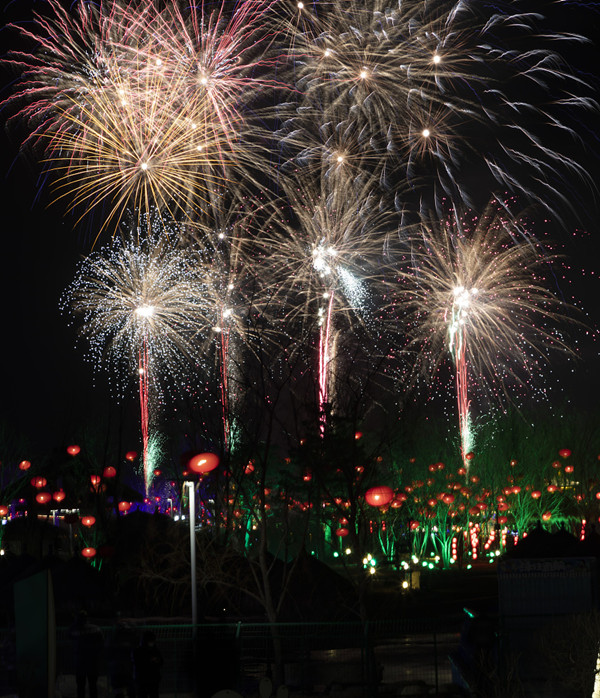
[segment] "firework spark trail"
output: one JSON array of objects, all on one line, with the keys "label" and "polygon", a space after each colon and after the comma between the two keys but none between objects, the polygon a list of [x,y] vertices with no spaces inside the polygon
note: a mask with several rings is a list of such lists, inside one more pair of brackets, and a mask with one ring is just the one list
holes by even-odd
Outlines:
[{"label": "firework spark trail", "polygon": [[500,402],[511,399],[511,384],[527,382],[540,370],[540,364],[548,363],[551,350],[570,354],[572,350],[561,333],[561,326],[578,316],[573,307],[561,301],[549,288],[546,275],[551,276],[551,264],[557,260],[543,245],[531,237],[521,219],[510,215],[508,205],[493,201],[480,217],[453,208],[446,220],[429,219],[424,221],[419,235],[413,238],[411,248],[397,277],[399,284],[398,309],[405,314],[411,346],[417,349],[416,369],[434,375],[449,352],[454,365],[463,459],[473,447],[472,420],[470,413],[469,387],[487,392]]},{"label": "firework spark trail", "polygon": [[153,470],[149,455],[153,417],[162,383],[184,379],[189,372],[189,363],[197,358],[202,336],[210,334],[212,309],[206,305],[207,288],[203,268],[196,263],[191,250],[173,247],[161,225],[155,221],[150,228],[133,230],[135,240],[116,239],[111,246],[90,255],[80,266],[75,280],[63,297],[63,307],[82,320],[80,333],[89,340],[93,360],[96,365],[108,362],[117,380],[135,371],[138,375],[142,429],[145,455],[144,468],[146,488],[150,483]]},{"label": "firework spark trail", "polygon": [[[321,123],[352,123],[362,155],[376,155],[382,183],[392,188],[402,177],[414,186],[434,188],[436,205],[440,206],[440,194],[470,203],[472,192],[465,185],[464,171],[476,171],[486,178],[489,190],[509,188],[558,212],[559,206],[574,208],[577,191],[564,192],[565,174],[590,183],[590,179],[569,148],[557,144],[579,141],[577,113],[598,109],[590,86],[568,66],[556,47],[583,44],[584,37],[544,29],[543,15],[519,12],[515,3],[496,3],[487,8],[472,0],[404,0],[400,3],[377,0],[365,4],[359,0],[343,2],[300,4],[297,15],[287,19],[295,81],[300,94],[299,109],[310,118],[311,110],[324,113]],[[302,154],[302,131],[292,126],[290,140]]]}]

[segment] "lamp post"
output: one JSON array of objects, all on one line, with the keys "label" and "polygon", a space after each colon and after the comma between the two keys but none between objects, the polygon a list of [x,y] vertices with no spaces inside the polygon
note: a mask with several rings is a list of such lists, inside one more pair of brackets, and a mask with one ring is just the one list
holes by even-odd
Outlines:
[{"label": "lamp post", "polygon": [[195,483],[191,481],[185,481],[184,485],[188,490],[189,514],[190,550],[191,584],[191,604],[193,633],[196,634],[197,616],[197,590],[196,567],[195,521],[196,516],[195,511]]}]

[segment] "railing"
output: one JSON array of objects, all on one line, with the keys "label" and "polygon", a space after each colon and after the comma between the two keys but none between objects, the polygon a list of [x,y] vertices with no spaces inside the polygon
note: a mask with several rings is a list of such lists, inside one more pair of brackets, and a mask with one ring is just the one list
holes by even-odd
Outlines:
[{"label": "railing", "polygon": [[[185,697],[200,693],[208,696],[224,688],[234,689],[245,696],[257,695],[260,678],[281,676],[291,693],[334,694],[338,692],[355,696],[396,695],[446,695],[446,688],[452,681],[449,654],[457,648],[462,618],[451,618],[442,622],[411,620],[374,621],[366,623],[239,623],[200,625],[149,624],[133,620],[128,623],[125,643],[123,632],[117,633],[117,626],[101,626],[104,637],[104,649],[100,658],[101,674],[98,684],[100,698],[111,695],[111,673],[116,659],[130,656],[130,650],[138,644],[144,630],[152,629],[164,659],[160,689],[161,696]],[[62,695],[75,695],[73,646],[68,627],[59,627],[56,634],[57,688]],[[11,632],[0,630],[0,647],[10,647]],[[1,685],[0,695],[15,693],[9,685]],[[10,675],[10,652],[5,651],[3,659]],[[276,673],[278,665],[284,674]]]}]

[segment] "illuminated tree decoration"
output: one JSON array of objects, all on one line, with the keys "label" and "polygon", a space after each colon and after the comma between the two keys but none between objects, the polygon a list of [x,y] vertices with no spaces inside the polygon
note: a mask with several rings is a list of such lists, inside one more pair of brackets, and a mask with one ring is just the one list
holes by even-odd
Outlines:
[{"label": "illuminated tree decoration", "polygon": [[138,455],[136,451],[128,451],[125,455],[126,461],[127,459],[130,463],[131,462],[135,461]]},{"label": "illuminated tree decoration", "polygon": [[95,524],[96,520],[94,516],[87,515],[89,516],[83,516],[81,519],[81,524],[86,527],[89,528],[93,526]]},{"label": "illuminated tree decoration", "polygon": [[349,535],[349,531],[346,527],[342,527],[337,529],[336,528],[335,535],[341,538],[345,537]]},{"label": "illuminated tree decoration", "polygon": [[566,448],[564,448],[559,450],[559,456],[565,459],[569,458],[571,455],[571,450]]},{"label": "illuminated tree decoration", "polygon": [[199,474],[209,472],[215,469],[219,464],[219,457],[213,453],[208,452],[195,455],[189,460],[188,465],[189,469],[194,472]]},{"label": "illuminated tree decoration", "polygon": [[92,547],[86,547],[81,550],[81,554],[84,558],[89,559],[90,559],[96,556],[96,549]]},{"label": "illuminated tree decoration", "polygon": [[81,449],[79,445],[73,444],[74,445],[69,445],[67,448],[67,453],[72,456],[76,456],[80,453]]},{"label": "illuminated tree decoration", "polygon": [[36,501],[40,504],[47,504],[51,499],[51,494],[48,492],[43,491],[36,494]]},{"label": "illuminated tree decoration", "polygon": [[131,503],[127,501],[120,501],[118,504],[118,508],[119,512],[124,513],[128,512],[129,511],[131,507]]},{"label": "illuminated tree decoration", "polygon": [[31,479],[31,485],[37,489],[41,489],[46,486],[47,482],[46,478],[45,478],[41,476],[38,476]]},{"label": "illuminated tree decoration", "polygon": [[19,463],[19,469],[25,471],[31,468],[31,462],[27,460],[24,460]]},{"label": "illuminated tree decoration", "polygon": [[103,477],[106,478],[112,478],[116,477],[117,472],[115,467],[113,466],[106,466],[104,469],[103,473]]}]

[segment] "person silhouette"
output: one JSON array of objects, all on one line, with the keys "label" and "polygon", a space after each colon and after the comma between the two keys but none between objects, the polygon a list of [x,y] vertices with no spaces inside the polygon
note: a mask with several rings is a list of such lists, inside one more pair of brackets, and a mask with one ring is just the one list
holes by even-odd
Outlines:
[{"label": "person silhouette", "polygon": [[75,672],[77,691],[77,698],[84,698],[87,683],[90,698],[97,698],[98,694],[97,684],[99,673],[100,662],[104,641],[101,629],[96,625],[90,623],[86,612],[82,610],[78,614],[75,622],[71,629],[71,636],[74,641],[75,655]]},{"label": "person silhouette", "polygon": [[159,694],[159,687],[161,676],[161,670],[163,662],[162,654],[156,644],[156,638],[154,632],[147,630],[143,633],[140,645],[132,651],[136,686],[138,698],[158,698]]}]

